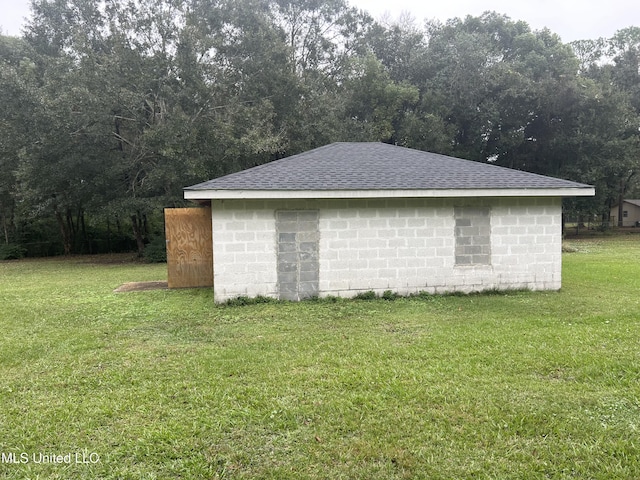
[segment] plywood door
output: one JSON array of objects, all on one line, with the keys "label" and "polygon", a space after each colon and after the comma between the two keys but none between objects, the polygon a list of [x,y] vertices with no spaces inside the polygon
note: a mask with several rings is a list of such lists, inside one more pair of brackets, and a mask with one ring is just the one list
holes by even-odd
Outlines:
[{"label": "plywood door", "polygon": [[167,246],[168,288],[206,287],[213,286],[213,257],[212,234],[212,221],[210,208],[174,208],[165,210],[165,227]]}]

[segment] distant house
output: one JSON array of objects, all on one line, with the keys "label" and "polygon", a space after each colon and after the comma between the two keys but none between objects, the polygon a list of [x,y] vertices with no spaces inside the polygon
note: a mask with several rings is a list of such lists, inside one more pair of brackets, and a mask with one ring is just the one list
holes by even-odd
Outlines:
[{"label": "distant house", "polygon": [[350,297],[369,290],[379,293],[389,290],[402,294],[424,291],[433,293],[459,291],[468,292],[495,289],[557,290],[561,285],[561,197],[593,195],[594,187],[568,181],[381,143],[336,143],[186,188],[185,199],[211,202],[215,301],[223,301],[239,296],[265,296],[293,300],[328,295]]},{"label": "distant house", "polygon": [[[622,214],[620,217],[620,210],[618,205],[611,208],[610,217],[611,226],[634,227],[640,225],[640,200],[628,199],[624,199],[622,205]],[[620,224],[620,219],[623,222]]]}]

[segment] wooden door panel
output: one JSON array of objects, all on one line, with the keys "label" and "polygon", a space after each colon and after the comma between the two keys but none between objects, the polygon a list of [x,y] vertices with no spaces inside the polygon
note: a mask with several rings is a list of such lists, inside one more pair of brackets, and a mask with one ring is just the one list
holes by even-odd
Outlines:
[{"label": "wooden door panel", "polygon": [[167,247],[168,288],[213,287],[213,257],[212,234],[212,221],[210,208],[173,208],[165,210],[165,228]]}]

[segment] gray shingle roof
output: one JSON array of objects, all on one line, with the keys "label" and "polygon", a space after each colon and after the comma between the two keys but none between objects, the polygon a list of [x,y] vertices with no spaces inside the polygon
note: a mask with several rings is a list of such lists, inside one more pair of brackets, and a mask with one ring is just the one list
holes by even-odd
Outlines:
[{"label": "gray shingle roof", "polygon": [[208,190],[283,190],[288,191],[311,190],[424,190],[457,189],[534,189],[579,188],[589,186],[569,181],[427,152],[380,143],[334,143],[319,148],[192,186],[185,189],[189,191]]}]

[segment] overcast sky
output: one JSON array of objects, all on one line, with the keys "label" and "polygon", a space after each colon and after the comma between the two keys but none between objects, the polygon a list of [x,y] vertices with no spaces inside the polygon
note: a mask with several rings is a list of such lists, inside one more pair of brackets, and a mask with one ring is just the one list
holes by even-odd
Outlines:
[{"label": "overcast sky", "polygon": [[[631,26],[640,26],[640,0],[610,0],[606,1],[582,0],[448,0],[435,1],[414,0],[347,0],[352,5],[368,11],[377,19],[387,13],[396,18],[401,12],[410,12],[420,24],[425,19],[436,19],[444,21],[450,18],[471,15],[477,16],[488,10],[508,15],[512,20],[524,20],[535,30],[547,27],[553,32],[559,34],[564,42],[582,39],[594,39],[600,37],[610,37],[618,30]],[[0,28],[5,35],[20,35],[20,29],[29,13],[29,0],[0,0]]]},{"label": "overcast sky", "polygon": [[561,37],[564,42],[586,39],[595,39],[601,37],[609,38],[618,30],[631,26],[640,26],[640,0],[610,0],[606,1],[586,0],[450,0],[435,1],[411,0],[350,0],[350,4],[370,12],[376,19],[387,13],[396,18],[400,12],[410,12],[420,23],[425,19],[435,19],[443,21],[456,17],[463,18],[467,15],[479,16],[486,11],[494,11],[508,16],[513,20],[525,20],[533,30],[538,30],[546,27]]}]

